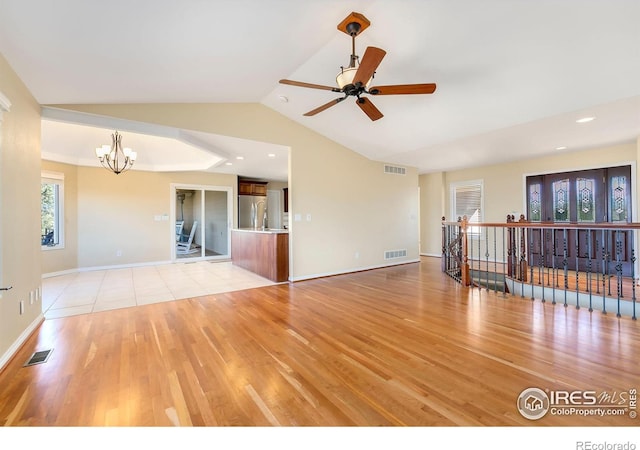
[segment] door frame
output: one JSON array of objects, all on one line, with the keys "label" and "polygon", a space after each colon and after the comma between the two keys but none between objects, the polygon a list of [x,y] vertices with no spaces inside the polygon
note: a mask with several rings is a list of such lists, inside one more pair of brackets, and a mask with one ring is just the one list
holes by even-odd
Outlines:
[{"label": "door frame", "polygon": [[523,173],[521,183],[522,181],[522,213],[526,215],[527,209],[527,177],[553,174],[561,172],[567,172],[582,171],[622,166],[630,166],[631,176],[631,192],[634,194],[631,202],[631,212],[632,222],[637,222],[637,216],[638,210],[637,206],[638,198],[636,174],[636,161],[622,161],[620,162],[616,162],[608,163],[603,166],[602,164],[596,165],[572,167],[543,171]]},{"label": "door frame", "polygon": [[[630,166],[631,188],[632,198],[630,203],[631,211],[631,222],[637,222],[638,206],[638,199],[640,196],[637,190],[637,165],[636,161],[623,161],[619,162],[611,162],[594,165],[573,167],[558,168],[545,171],[522,173],[522,214],[526,215],[528,210],[527,197],[527,177],[547,175],[566,172],[573,172],[593,170],[624,166]],[[640,273],[640,257],[634,262],[634,271],[636,274]],[[633,229],[633,242],[638,243],[639,232]]]},{"label": "door frame", "polygon": [[[167,240],[170,249],[172,262],[189,262],[211,260],[231,260],[231,231],[233,228],[233,212],[234,208],[233,201],[233,188],[230,186],[223,186],[181,183],[170,183],[169,196],[169,218],[171,226],[167,228],[169,233]],[[227,192],[227,247],[228,251],[226,255],[204,256],[195,256],[185,260],[177,258],[175,240],[175,223],[177,218],[176,203],[177,190],[181,189],[207,191]],[[199,221],[201,225],[203,248],[206,246],[206,233],[203,232],[204,228],[204,217],[200,217]],[[205,195],[201,195],[201,200],[201,215],[205,213],[204,205]]]}]

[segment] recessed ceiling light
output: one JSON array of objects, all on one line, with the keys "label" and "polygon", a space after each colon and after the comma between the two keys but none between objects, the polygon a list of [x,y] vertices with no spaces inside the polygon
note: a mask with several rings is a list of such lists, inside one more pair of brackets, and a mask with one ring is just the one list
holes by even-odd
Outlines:
[{"label": "recessed ceiling light", "polygon": [[242,156],[237,156],[236,159],[238,160],[242,160],[245,158]]},{"label": "recessed ceiling light", "polygon": [[230,166],[233,164],[230,162],[226,162],[225,165]]},{"label": "recessed ceiling light", "polygon": [[583,117],[585,118],[581,118],[575,121],[578,123],[584,123],[589,122],[595,119],[595,117]]},{"label": "recessed ceiling light", "polygon": [[277,156],[273,153],[269,153],[268,156],[270,158],[274,158]]},{"label": "recessed ceiling light", "polygon": [[565,146],[558,146],[560,147],[556,147],[555,150],[564,150],[568,148]]}]

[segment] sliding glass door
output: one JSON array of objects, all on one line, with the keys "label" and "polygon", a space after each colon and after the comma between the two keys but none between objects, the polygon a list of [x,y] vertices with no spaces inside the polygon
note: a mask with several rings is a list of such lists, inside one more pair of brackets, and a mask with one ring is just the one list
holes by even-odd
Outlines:
[{"label": "sliding glass door", "polygon": [[173,260],[178,261],[198,259],[230,259],[230,229],[232,225],[232,187],[226,187],[174,184],[171,189],[172,194],[173,212],[172,216],[175,222],[175,231],[170,238],[171,244],[174,248],[172,252]]}]

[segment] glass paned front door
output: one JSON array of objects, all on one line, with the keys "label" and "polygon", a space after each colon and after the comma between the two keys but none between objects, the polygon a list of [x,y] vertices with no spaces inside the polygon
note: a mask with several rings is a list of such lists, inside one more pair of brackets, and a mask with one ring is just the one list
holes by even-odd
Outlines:
[{"label": "glass paned front door", "polygon": [[576,178],[576,186],[577,204],[578,208],[577,213],[577,222],[595,222],[596,217],[595,214],[595,180],[591,178]]},{"label": "glass paned front door", "polygon": [[554,222],[568,222],[570,219],[569,213],[570,203],[570,186],[569,179],[562,180],[556,181],[552,184],[553,200]]},{"label": "glass paned front door", "polygon": [[627,206],[626,202],[627,194],[627,176],[613,176],[611,179],[610,194],[611,192],[611,220],[614,222],[627,222]]},{"label": "glass paned front door", "polygon": [[529,187],[529,220],[535,222],[540,222],[542,219],[542,213],[541,206],[542,208],[541,193],[541,183],[532,183]]}]

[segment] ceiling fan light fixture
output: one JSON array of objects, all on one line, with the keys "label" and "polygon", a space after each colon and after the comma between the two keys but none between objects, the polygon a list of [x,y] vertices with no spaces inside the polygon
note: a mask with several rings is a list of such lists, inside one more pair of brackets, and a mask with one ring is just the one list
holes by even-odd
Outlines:
[{"label": "ceiling fan light fixture", "polygon": [[[352,84],[357,71],[357,67],[349,67],[347,68],[343,68],[340,73],[336,77],[336,82],[339,88],[343,90],[345,86]],[[373,77],[366,83],[365,87],[367,90],[369,86]]]}]

